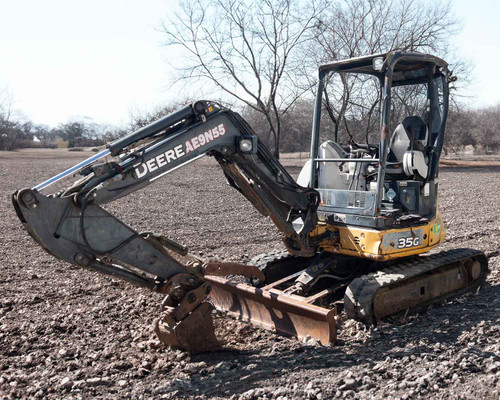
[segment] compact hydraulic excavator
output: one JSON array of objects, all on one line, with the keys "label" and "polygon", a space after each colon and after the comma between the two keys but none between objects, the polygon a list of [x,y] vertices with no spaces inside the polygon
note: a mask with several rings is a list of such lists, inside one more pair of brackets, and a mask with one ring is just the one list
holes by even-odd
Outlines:
[{"label": "compact hydraulic excavator", "polygon": [[[214,306],[252,323],[290,335],[317,338],[322,344],[334,343],[336,335],[336,312],[342,308],[348,317],[370,324],[396,313],[405,312],[462,292],[482,282],[488,271],[487,259],[482,252],[470,249],[458,249],[422,256],[445,241],[445,229],[437,206],[439,161],[443,144],[448,108],[449,84],[453,79],[446,62],[434,56],[419,53],[389,52],[320,65],[314,113],[310,157],[296,181],[268,150],[246,122],[235,112],[209,101],[197,101],[110,144],[107,149],[34,187],[17,191],[13,196],[13,203],[18,216],[31,236],[52,255],[70,263],[119,278],[165,294],[162,315],[155,323],[155,331],[164,343],[194,352],[215,349],[219,344],[213,330],[212,310]],[[211,156],[219,163],[229,184],[249,200],[264,216],[268,216],[282,233],[287,252],[264,255],[250,265],[204,261],[190,254],[187,248],[157,233],[147,232],[139,233],[100,207],[148,185],[204,155]],[[352,75],[373,80],[378,84],[380,113],[380,141],[374,144],[319,142],[328,81],[335,74],[343,78]],[[396,87],[425,87],[425,112],[421,115],[408,115],[393,125],[392,94]],[[244,284],[236,275],[247,277]]]}]

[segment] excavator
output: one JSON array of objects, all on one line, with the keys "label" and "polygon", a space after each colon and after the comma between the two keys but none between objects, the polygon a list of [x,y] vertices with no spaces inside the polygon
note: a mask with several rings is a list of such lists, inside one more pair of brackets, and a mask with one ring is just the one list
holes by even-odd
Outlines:
[{"label": "excavator", "polygon": [[[456,249],[424,255],[445,241],[445,230],[438,206],[438,173],[449,104],[449,87],[454,78],[445,61],[432,55],[413,52],[394,51],[328,63],[320,66],[313,120],[310,156],[296,181],[265,146],[249,125],[239,114],[212,101],[196,101],[109,144],[105,150],[31,188],[19,190],[12,196],[14,208],[26,231],[51,255],[66,262],[147,288],[165,295],[160,314],[154,326],[159,339],[167,345],[193,352],[209,351],[221,347],[221,340],[216,335],[213,318],[215,308],[255,325],[300,338],[313,338],[325,345],[335,343],[340,311],[348,318],[372,324],[464,292],[484,281],[489,269],[485,254],[475,249]],[[269,217],[282,234],[286,250],[257,257],[250,265],[203,260],[189,252],[188,248],[158,233],[138,232],[101,207],[149,185],[203,156],[213,157],[221,167],[229,185],[242,194],[264,217]],[[322,117],[332,76],[342,77],[353,76],[376,81],[380,120],[377,143],[340,143],[335,140],[323,140],[326,123]],[[393,93],[399,87],[425,89],[425,109],[421,115],[408,115],[394,123]]]}]

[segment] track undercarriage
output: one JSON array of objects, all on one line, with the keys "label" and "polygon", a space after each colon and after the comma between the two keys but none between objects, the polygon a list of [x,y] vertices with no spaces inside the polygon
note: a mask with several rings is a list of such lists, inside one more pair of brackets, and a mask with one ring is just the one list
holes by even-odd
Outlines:
[{"label": "track undercarriage", "polygon": [[341,257],[330,254],[321,254],[312,259],[292,256],[282,251],[258,257],[252,261],[267,275],[264,282],[254,282],[252,286],[221,277],[206,277],[213,287],[210,298],[215,306],[241,319],[265,328],[304,339],[310,337],[324,344],[333,344],[336,338],[337,315],[344,311],[347,318],[372,324],[398,313],[411,313],[476,287],[484,281],[488,271],[486,256],[480,251],[469,249],[456,249],[427,256],[416,256],[384,264],[364,260]]}]

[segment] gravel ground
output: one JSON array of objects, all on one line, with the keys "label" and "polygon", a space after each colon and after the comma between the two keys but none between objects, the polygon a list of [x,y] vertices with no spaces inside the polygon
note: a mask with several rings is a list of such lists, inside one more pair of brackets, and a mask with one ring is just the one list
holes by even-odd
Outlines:
[{"label": "gravel ground", "polygon": [[[379,399],[409,398],[442,399],[498,399],[500,384],[500,312],[499,308],[500,276],[500,204],[499,200],[500,168],[442,168],[440,179],[440,201],[448,231],[448,242],[441,248],[470,247],[484,250],[489,257],[491,272],[483,288],[401,322],[369,328],[350,320],[343,324],[335,347],[327,347],[283,337],[219,316],[215,323],[228,342],[225,351],[192,356],[166,348],[156,338],[151,327],[162,299],[159,295],[58,261],[47,254],[23,231],[10,203],[10,195],[17,189],[37,183],[75,163],[75,158],[37,158],[33,157],[0,157],[0,261],[0,397],[13,398],[154,398],[315,399],[338,398]],[[222,172],[212,159],[204,159],[172,174],[157,184],[109,206],[110,210],[137,229],[158,231],[188,246],[192,251],[206,258],[245,262],[258,254],[282,247],[277,230],[234,190],[225,184]],[[290,167],[291,173],[298,173],[298,167]]]}]

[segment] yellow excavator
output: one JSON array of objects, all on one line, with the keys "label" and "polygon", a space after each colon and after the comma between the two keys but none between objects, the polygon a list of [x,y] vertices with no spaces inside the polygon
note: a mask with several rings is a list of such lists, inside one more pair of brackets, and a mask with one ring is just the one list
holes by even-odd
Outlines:
[{"label": "yellow excavator", "polygon": [[[458,249],[422,256],[445,241],[445,229],[438,208],[438,172],[448,110],[449,84],[454,79],[446,62],[432,55],[394,51],[320,65],[313,122],[310,157],[296,181],[270,152],[240,115],[214,102],[196,101],[108,145],[107,149],[34,187],[17,191],[13,196],[13,203],[19,219],[36,242],[57,258],[165,294],[161,316],[155,321],[155,331],[165,344],[196,352],[216,349],[221,345],[213,329],[212,310],[216,307],[251,323],[288,335],[314,338],[325,344],[334,343],[336,336],[336,315],[343,310],[347,317],[371,324],[394,314],[411,311],[460,293],[482,283],[488,271],[487,258],[482,252],[471,249]],[[145,187],[171,172],[205,155],[214,157],[221,167],[228,183],[247,199],[282,232],[286,251],[258,256],[250,265],[205,261],[191,254],[187,248],[158,233],[135,231],[100,206]],[[335,82],[347,83],[349,78],[374,83],[380,117],[378,143],[364,143],[338,143],[337,134],[340,121],[327,117],[331,103],[327,95]],[[425,93],[420,114],[408,112],[418,108],[405,107],[407,116],[395,111],[393,95],[399,89],[408,94]],[[320,140],[331,135],[335,131],[334,140]]]}]

